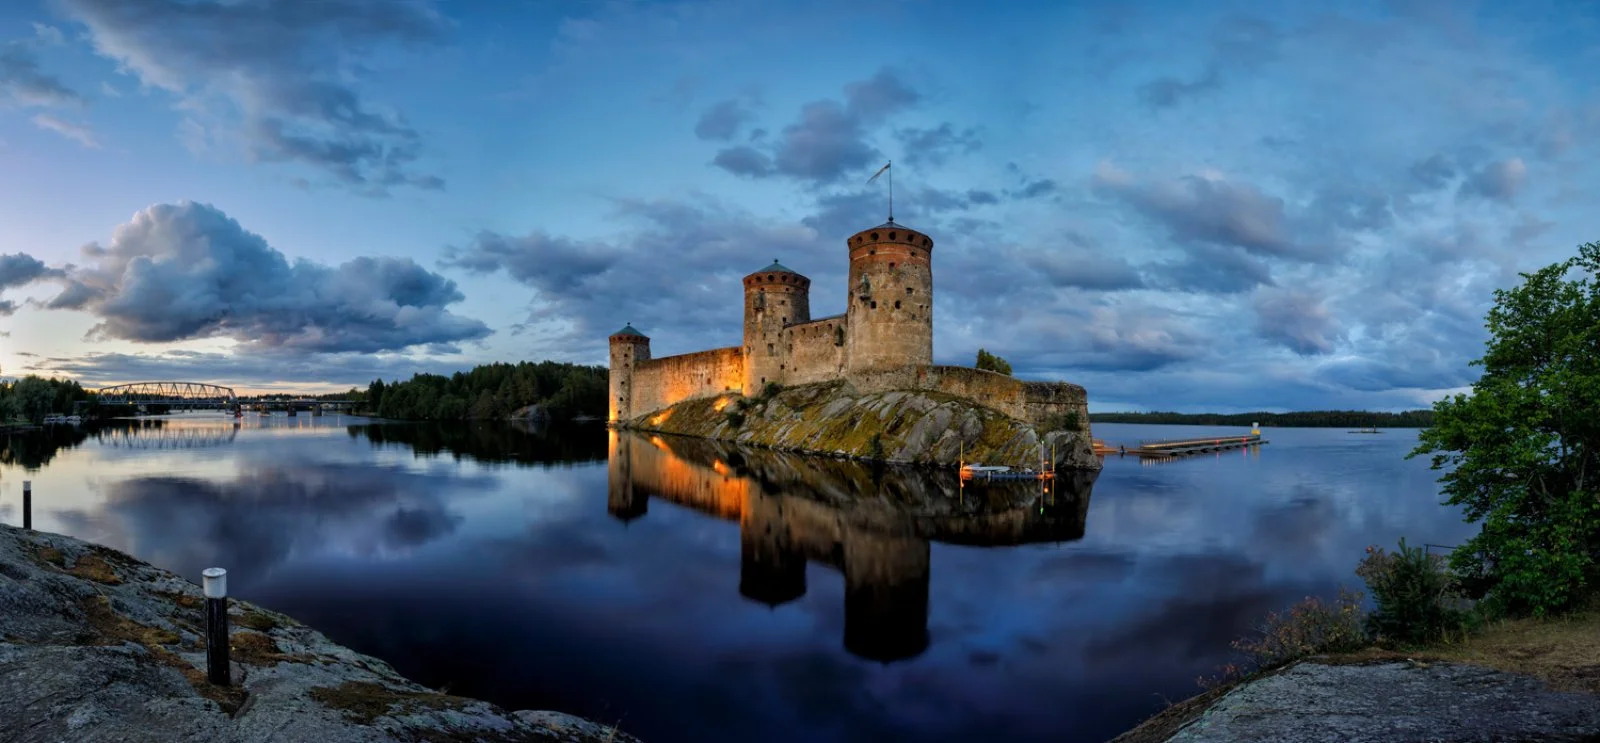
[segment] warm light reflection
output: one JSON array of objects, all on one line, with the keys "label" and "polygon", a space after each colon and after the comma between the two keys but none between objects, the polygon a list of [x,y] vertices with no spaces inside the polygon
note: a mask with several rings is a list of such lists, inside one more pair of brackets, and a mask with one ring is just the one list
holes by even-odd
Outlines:
[{"label": "warm light reflection", "polygon": [[727,408],[732,402],[732,397],[721,397],[713,403],[714,411],[721,412]]}]

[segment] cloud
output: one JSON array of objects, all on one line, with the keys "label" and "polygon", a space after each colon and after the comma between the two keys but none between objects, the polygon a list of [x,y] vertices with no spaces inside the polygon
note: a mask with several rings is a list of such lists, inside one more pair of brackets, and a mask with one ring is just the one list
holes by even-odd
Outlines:
[{"label": "cloud", "polygon": [[90,352],[73,356],[32,357],[27,368],[41,374],[65,374],[93,387],[150,379],[180,379],[256,389],[288,389],[304,392],[308,384],[341,389],[364,385],[374,379],[406,379],[417,373],[449,374],[460,370],[461,364],[402,354],[343,353],[304,353],[290,350],[246,349],[229,353],[174,350],[157,353]]},{"label": "cloud", "polygon": [[51,25],[34,22],[32,26],[35,32],[35,36],[41,43],[54,46],[58,46],[65,43],[64,35],[60,29]]},{"label": "cloud", "polygon": [[71,139],[88,148],[96,149],[100,146],[93,133],[86,125],[69,122],[49,114],[37,114],[32,117],[33,123],[40,128],[54,132],[66,138]]},{"label": "cloud", "polygon": [[1258,293],[1255,302],[1257,332],[1264,338],[1281,344],[1298,354],[1306,356],[1331,353],[1343,334],[1342,328],[1326,306],[1323,298],[1309,291],[1294,289],[1268,289]]},{"label": "cloud", "polygon": [[1464,196],[1476,196],[1491,200],[1510,203],[1526,180],[1527,167],[1521,158],[1511,158],[1487,164],[1469,175],[1461,185],[1459,193]]},{"label": "cloud", "polygon": [[713,160],[713,164],[735,175],[755,178],[782,176],[813,185],[833,184],[849,173],[862,170],[885,157],[869,140],[870,131],[892,115],[917,104],[923,97],[890,69],[884,68],[869,79],[846,84],[842,100],[820,100],[804,104],[796,121],[784,127],[774,141],[722,149]]},{"label": "cloud", "polygon": [[[280,4],[257,0],[223,3],[193,3],[180,0],[60,0],[67,13],[88,28],[96,50],[138,76],[145,85],[170,92],[183,100],[181,108],[207,120],[226,122],[210,128],[238,126],[250,156],[264,162],[294,162],[323,171],[342,183],[374,196],[401,185],[432,189],[444,186],[441,178],[418,170],[422,136],[401,117],[366,100],[348,80],[364,69],[362,62],[375,48],[388,44],[419,45],[441,41],[449,25],[427,0],[333,0],[329,2]],[[205,126],[196,117],[188,125]]]},{"label": "cloud", "polygon": [[1055,286],[1110,291],[1142,288],[1145,284],[1140,272],[1123,258],[1108,255],[1096,250],[1082,236],[1069,236],[1067,245],[1040,249],[1025,256],[1024,263]]},{"label": "cloud", "polygon": [[58,77],[42,72],[30,43],[13,41],[0,45],[0,94],[21,106],[42,107],[70,107],[81,106],[85,102],[83,96],[65,85]]},{"label": "cloud", "polygon": [[733,139],[742,127],[754,117],[745,102],[737,99],[729,99],[714,104],[703,113],[698,122],[695,129],[696,136],[703,140],[726,141]]},{"label": "cloud", "polygon": [[214,206],[185,201],[149,207],[115,230],[109,246],[89,245],[83,252],[90,265],[68,272],[66,289],[47,305],[59,309],[86,309],[101,318],[94,335],[141,342],[162,342],[211,337],[234,338],[246,347],[321,352],[349,351],[372,352],[484,338],[491,332],[482,322],[452,314],[445,307],[464,298],[453,282],[422,268],[409,259],[361,257],[332,268],[305,260],[291,261]]},{"label": "cloud", "polygon": [[[34,257],[23,253],[0,254],[0,291],[26,285],[42,279],[61,276],[61,270],[50,268]],[[14,301],[0,299],[0,318],[14,314],[18,306]]]},{"label": "cloud", "polygon": [[1153,80],[1140,87],[1140,96],[1145,103],[1152,108],[1169,108],[1177,105],[1187,98],[1191,98],[1216,89],[1220,86],[1220,74],[1214,65],[1201,76],[1192,81],[1186,81],[1173,77],[1164,77]]},{"label": "cloud", "polygon": [[980,131],[975,127],[969,127],[958,131],[950,122],[944,122],[937,127],[929,129],[909,128],[901,129],[896,132],[896,137],[900,142],[904,160],[910,164],[942,165],[954,155],[976,153],[982,146]]},{"label": "cloud", "polygon": [[[605,335],[626,323],[633,323],[657,341],[658,356],[737,343],[743,276],[777,257],[819,282],[825,276],[843,276],[842,235],[823,238],[806,226],[770,222],[704,197],[683,200],[615,201],[613,222],[622,226],[621,233],[604,239],[578,240],[537,230],[518,236],[484,230],[466,245],[448,247],[442,265],[481,274],[502,273],[533,290],[529,323],[558,329],[545,341],[571,354],[576,348],[602,352]],[[764,253],[753,255],[751,246],[760,246]],[[838,256],[833,261],[816,256]]]},{"label": "cloud", "polygon": [[1218,176],[1191,175],[1164,182],[1140,183],[1127,174],[1103,163],[1095,172],[1090,184],[1095,192],[1131,206],[1140,214],[1165,228],[1174,240],[1237,246],[1260,256],[1308,259],[1316,256],[1309,247],[1298,244],[1290,238],[1283,200],[1266,194],[1251,184],[1230,182]]}]

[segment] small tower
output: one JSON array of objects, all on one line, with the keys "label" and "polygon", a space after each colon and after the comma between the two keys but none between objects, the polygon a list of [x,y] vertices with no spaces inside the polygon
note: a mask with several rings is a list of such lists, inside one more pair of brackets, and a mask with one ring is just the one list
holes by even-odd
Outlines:
[{"label": "small tower", "polygon": [[775,259],[771,265],[744,277],[744,366],[743,395],[757,396],[768,382],[782,382],[789,363],[788,348],[782,333],[785,326],[809,321],[809,293],[810,279],[784,266]]},{"label": "small tower", "polygon": [[650,359],[650,339],[628,324],[610,336],[608,422],[615,423],[632,418],[632,385],[635,366],[638,362]]},{"label": "small tower", "polygon": [[890,221],[877,227],[861,231],[848,239],[849,257],[846,362],[847,370],[853,372],[932,364],[932,314],[933,286],[931,268],[932,239],[926,235]]}]

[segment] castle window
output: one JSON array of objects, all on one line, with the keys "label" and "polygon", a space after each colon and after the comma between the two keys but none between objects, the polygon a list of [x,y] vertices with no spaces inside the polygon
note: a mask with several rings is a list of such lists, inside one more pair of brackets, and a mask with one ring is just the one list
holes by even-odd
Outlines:
[{"label": "castle window", "polygon": [[876,251],[877,250],[873,249],[869,251],[869,255],[876,255]]},{"label": "castle window", "polygon": [[901,307],[901,302],[900,300],[896,300],[894,304],[895,309],[900,309]]},{"label": "castle window", "polygon": [[918,257],[918,255],[917,251],[913,250],[912,252],[911,250],[911,255],[914,259]]},{"label": "castle window", "polygon": [[873,309],[877,309],[877,305],[876,301],[871,301],[870,305],[872,310]]},{"label": "castle window", "polygon": [[906,292],[908,296],[913,294],[914,292],[914,288],[912,287],[906,287]]},{"label": "castle window", "polygon": [[896,267],[896,263],[894,262],[890,262],[889,266],[892,270]]},{"label": "castle window", "polygon": [[775,351],[774,344],[769,343],[768,346],[769,355],[774,355]]},{"label": "castle window", "polygon": [[873,241],[877,241],[879,238],[879,234],[875,232],[871,233],[870,237]]},{"label": "castle window", "polygon": [[783,323],[787,324],[788,320],[787,316],[783,316],[781,320]]},{"label": "castle window", "polygon": [[922,243],[924,247],[930,246],[931,244],[930,240],[927,238],[923,238]]},{"label": "castle window", "polygon": [[774,280],[774,276],[772,275],[768,275],[767,277],[767,281],[772,281]]},{"label": "castle window", "polygon": [[894,232],[889,232],[888,235],[889,240],[894,240],[897,238],[897,234]]}]

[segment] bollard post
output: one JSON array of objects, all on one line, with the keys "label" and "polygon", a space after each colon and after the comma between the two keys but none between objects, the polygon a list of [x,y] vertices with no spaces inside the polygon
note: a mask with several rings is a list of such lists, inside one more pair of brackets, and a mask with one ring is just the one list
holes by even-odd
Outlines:
[{"label": "bollard post", "polygon": [[227,606],[226,570],[222,568],[208,568],[203,571],[203,588],[206,601],[207,666],[209,683],[224,687],[230,686],[229,634]]},{"label": "bollard post", "polygon": [[32,530],[31,506],[32,502],[32,496],[31,481],[23,481],[23,488],[22,514],[23,522],[23,528],[26,530]]}]

